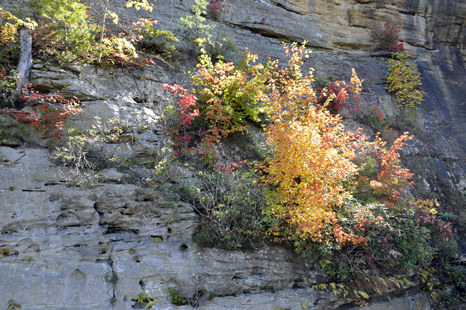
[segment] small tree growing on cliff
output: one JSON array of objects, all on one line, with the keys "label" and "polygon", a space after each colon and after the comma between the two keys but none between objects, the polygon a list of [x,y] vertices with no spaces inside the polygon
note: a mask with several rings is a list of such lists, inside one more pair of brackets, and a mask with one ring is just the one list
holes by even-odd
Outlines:
[{"label": "small tree growing on cliff", "polygon": [[[126,61],[130,57],[137,57],[136,49],[133,44],[134,40],[129,36],[120,35],[118,36],[109,35],[104,37],[106,16],[110,15],[115,23],[118,23],[118,15],[108,10],[108,1],[105,2],[105,7],[102,13],[103,17],[101,21],[95,21],[90,14],[87,4],[84,4],[77,0],[32,0],[29,5],[36,13],[45,19],[33,34],[35,37],[34,43],[42,50],[56,57],[62,62],[66,63],[75,61],[86,62],[91,62],[95,60],[99,62],[102,56],[113,58],[121,58]],[[152,10],[152,7],[147,0],[134,1],[126,1],[126,7],[133,7],[137,9]]]},{"label": "small tree growing on cliff", "polygon": [[375,51],[403,52],[404,50],[403,43],[398,43],[399,39],[399,34],[402,28],[398,27],[395,27],[391,21],[388,19],[384,26],[384,30],[381,32],[372,32],[372,37],[376,42],[377,47],[376,47]]}]

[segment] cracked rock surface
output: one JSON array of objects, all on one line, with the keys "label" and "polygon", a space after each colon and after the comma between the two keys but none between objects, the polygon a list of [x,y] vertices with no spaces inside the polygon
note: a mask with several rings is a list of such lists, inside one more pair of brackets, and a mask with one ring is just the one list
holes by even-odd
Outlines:
[{"label": "cracked rock surface", "polygon": [[[301,259],[294,253],[276,247],[247,252],[201,249],[191,240],[198,218],[190,204],[169,200],[161,193],[141,186],[137,179],[150,177],[150,173],[142,169],[122,170],[107,167],[99,172],[95,186],[88,189],[71,185],[72,172],[50,161],[45,139],[33,132],[26,142],[11,140],[0,141],[0,249],[10,249],[10,253],[0,259],[0,308],[17,305],[24,309],[123,309],[144,308],[135,301],[140,293],[159,302],[151,309],[192,309],[189,305],[177,307],[171,303],[168,287],[178,287],[186,297],[203,292],[198,309],[302,309],[303,303],[310,309],[337,308],[345,303],[329,292],[316,291],[311,288],[313,284],[329,280],[318,264]],[[316,68],[315,76],[349,80],[352,67],[364,81],[361,101],[368,105],[376,104],[398,120],[402,117],[393,96],[385,91],[385,58],[372,57],[371,31],[379,30],[388,19],[403,27],[399,37],[422,74],[425,100],[419,108],[419,130],[404,154],[404,163],[415,171],[425,189],[458,206],[456,213],[462,213],[466,186],[466,105],[465,33],[464,22],[466,7],[462,0],[440,1],[310,0],[225,0],[228,11],[217,26],[218,32],[230,33],[240,49],[248,47],[251,52],[285,59],[279,41],[305,41],[314,51],[304,66]],[[138,140],[116,150],[110,143],[106,148],[124,158],[135,158],[143,164],[154,160],[152,149],[161,146],[160,114],[169,97],[161,88],[162,83],[189,86],[188,67],[169,68],[161,63],[139,70],[124,68],[98,68],[88,65],[77,65],[61,68],[35,60],[30,81],[42,92],[59,90],[62,95],[84,102],[83,113],[70,116],[66,126],[86,129],[95,123],[95,115],[105,121],[114,117],[124,119],[135,132],[144,124],[148,129],[137,133]],[[194,0],[157,0],[152,14],[126,10],[122,20],[135,20],[146,15],[159,21],[160,29],[176,30],[179,18],[189,13]],[[425,296],[417,295],[369,305],[367,310],[404,309],[431,309]],[[27,8],[26,1],[1,0],[0,4],[6,9],[14,5]],[[355,129],[359,126],[353,119],[345,122]],[[107,281],[114,274],[119,278],[115,284]],[[209,294],[217,296],[208,301]],[[116,0],[122,8],[123,0]]]}]

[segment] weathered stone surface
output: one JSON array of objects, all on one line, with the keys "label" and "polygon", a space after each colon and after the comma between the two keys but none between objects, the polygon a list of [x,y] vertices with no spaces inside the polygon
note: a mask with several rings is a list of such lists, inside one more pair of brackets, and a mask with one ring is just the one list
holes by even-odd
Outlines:
[{"label": "weathered stone surface", "polygon": [[1,306],[6,309],[12,304],[17,304],[23,309],[37,310],[42,309],[71,309],[103,309],[111,309],[108,305],[108,301],[112,296],[112,285],[102,280],[105,274],[110,272],[111,268],[107,262],[93,262],[77,261],[71,264],[53,259],[49,260],[36,257],[33,261],[1,262],[0,271],[3,275],[0,280],[1,293],[0,291]]},{"label": "weathered stone surface", "polygon": [[351,309],[374,310],[397,310],[401,309],[406,310],[429,310],[431,309],[428,298],[424,295],[418,294],[417,295],[403,298],[394,299],[388,302],[380,303],[376,303],[363,307],[353,308]]},{"label": "weathered stone surface", "polygon": [[[127,184],[128,173],[113,169],[100,171],[101,178],[89,189],[68,185],[72,171],[54,166],[45,149],[17,148],[23,143],[18,140],[0,147],[0,249],[11,249],[11,254],[0,258],[0,307],[18,304],[24,309],[132,309],[139,293],[158,299],[157,309],[190,309],[190,306],[177,307],[171,304],[168,287],[179,287],[186,296],[204,292],[199,309],[272,309],[279,307],[300,310],[305,302],[309,309],[335,308],[342,303],[330,293],[312,290],[312,284],[326,280],[320,267],[304,261],[291,252],[275,248],[243,253],[199,248],[190,240],[198,219],[189,205],[168,200],[161,194],[135,184]],[[308,45],[316,49],[304,66],[316,68],[316,76],[348,80],[353,67],[364,81],[361,101],[365,106],[378,105],[389,115],[400,121],[404,111],[397,108],[394,97],[385,91],[385,59],[368,57],[373,51],[370,32],[380,30],[387,19],[402,27],[401,38],[421,72],[427,100],[420,106],[416,136],[405,153],[405,164],[414,169],[427,190],[439,195],[444,201],[460,206],[466,189],[466,135],[465,99],[466,93],[464,60],[466,56],[464,22],[466,4],[461,1],[392,0],[388,1],[364,0],[296,0],[258,1],[229,0],[224,2],[227,9],[214,34],[225,32],[233,36],[240,49],[249,48],[253,53],[285,59],[279,41],[309,41]],[[168,98],[160,86],[164,83],[190,85],[186,72],[194,69],[179,65],[169,68],[161,63],[141,70],[122,68],[96,68],[87,64],[60,68],[36,62],[31,74],[32,82],[43,91],[59,89],[61,94],[84,101],[83,113],[71,116],[66,125],[86,129],[95,123],[95,115],[103,119],[120,118],[128,122],[138,140],[124,147],[106,145],[105,151],[126,158],[135,157],[143,163],[153,160],[153,149],[160,146],[161,136],[160,114]],[[189,13],[194,0],[175,1],[158,0],[152,13],[122,9],[124,0],[116,0],[115,7],[123,21],[145,17],[157,18],[161,29],[177,29],[179,17]],[[381,304],[368,305],[365,309],[419,309],[413,298],[408,297]],[[26,1],[4,1],[1,6],[7,9],[13,5],[27,8]],[[420,309],[430,309],[427,300],[423,296],[416,296]],[[113,272],[120,280],[114,285],[104,279]],[[27,141],[45,145],[34,133]],[[345,120],[353,130],[359,126],[355,120]],[[374,134],[372,126],[365,126],[365,133]],[[220,295],[211,301],[206,300],[210,293]],[[139,167],[138,175],[151,176]],[[117,298],[114,307],[109,303],[112,297]],[[35,258],[29,262],[23,261],[27,256]],[[459,214],[465,211],[459,207],[454,210]]]},{"label": "weathered stone surface", "polygon": [[[135,185],[119,184],[124,175],[112,169],[102,170],[100,182],[90,189],[68,187],[61,179],[61,171],[49,160],[46,149],[26,149],[22,151],[7,147],[0,147],[0,182],[4,216],[0,220],[1,234],[0,249],[11,249],[10,255],[3,256],[1,267],[11,272],[11,276],[3,277],[1,281],[9,281],[11,288],[0,291],[0,299],[18,304],[24,309],[54,308],[103,309],[112,308],[109,299],[116,297],[115,309],[131,309],[138,294],[142,292],[159,301],[160,309],[175,309],[168,293],[168,286],[178,286],[186,297],[200,291],[208,295],[247,294],[238,298],[247,308],[250,293],[256,305],[271,294],[267,290],[285,290],[272,298],[278,302],[302,303],[307,301],[328,304],[337,300],[332,294],[312,291],[309,286],[325,279],[325,273],[312,265],[307,265],[294,254],[282,249],[265,249],[246,253],[207,249],[200,249],[190,240],[198,219],[190,205],[178,202],[165,201],[159,193]],[[221,301],[220,296],[214,303],[203,302],[208,310],[218,303],[219,307],[228,308],[234,300]],[[114,272],[120,279],[115,286],[105,281],[105,277]],[[26,291],[29,297],[20,299],[19,287],[24,295]],[[28,257],[35,258],[29,262],[23,261]]]}]

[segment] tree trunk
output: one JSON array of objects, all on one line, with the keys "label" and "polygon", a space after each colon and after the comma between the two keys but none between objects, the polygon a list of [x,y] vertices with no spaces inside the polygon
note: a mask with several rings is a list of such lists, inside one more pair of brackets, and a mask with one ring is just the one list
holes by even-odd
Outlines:
[{"label": "tree trunk", "polygon": [[20,33],[21,50],[21,54],[18,66],[18,73],[19,75],[17,85],[17,89],[28,88],[28,82],[31,66],[32,68],[32,39],[28,31],[22,30]]}]

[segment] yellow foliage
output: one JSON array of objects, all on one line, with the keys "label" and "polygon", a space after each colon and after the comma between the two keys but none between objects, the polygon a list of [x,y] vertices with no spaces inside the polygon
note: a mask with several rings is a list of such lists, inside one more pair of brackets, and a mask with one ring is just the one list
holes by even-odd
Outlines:
[{"label": "yellow foliage", "polygon": [[[331,114],[325,107],[316,105],[316,96],[311,84],[313,80],[312,69],[304,76],[301,71],[302,59],[308,55],[303,46],[299,47],[295,44],[290,48],[285,46],[285,50],[290,57],[289,67],[275,71],[271,78],[271,93],[264,99],[270,106],[272,123],[266,130],[268,142],[274,146],[274,155],[269,159],[268,174],[265,181],[277,189],[269,195],[270,203],[268,214],[286,220],[290,226],[295,227],[302,238],[311,237],[313,241],[322,242],[322,232],[328,224],[336,222],[334,210],[349,196],[342,183],[347,180],[359,170],[352,160],[356,157],[355,153],[363,139],[358,133],[345,132],[339,116]],[[334,233],[336,238],[344,242],[351,238],[338,228]]]},{"label": "yellow foliage", "polygon": [[369,295],[365,292],[363,291],[359,291],[359,294],[365,298],[365,299],[369,299]]},{"label": "yellow foliage", "polygon": [[418,88],[421,84],[421,77],[416,64],[408,62],[408,57],[406,53],[402,52],[396,52],[393,59],[389,59],[388,64],[389,64],[387,78],[388,84],[387,91],[394,92],[400,105],[409,108],[415,108],[417,104],[421,104],[423,100],[423,96],[424,92]]}]

